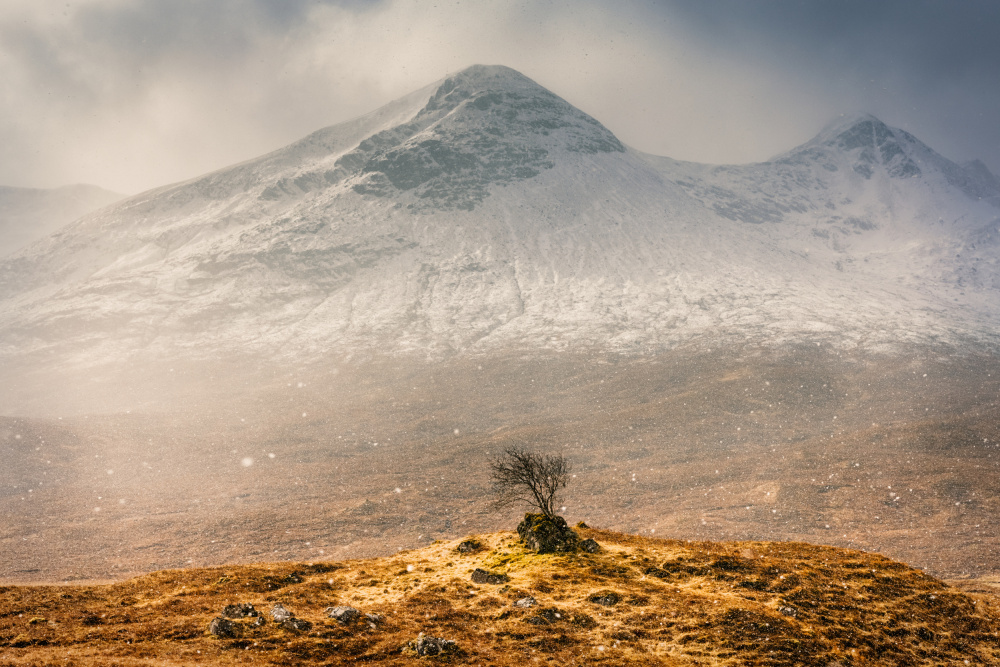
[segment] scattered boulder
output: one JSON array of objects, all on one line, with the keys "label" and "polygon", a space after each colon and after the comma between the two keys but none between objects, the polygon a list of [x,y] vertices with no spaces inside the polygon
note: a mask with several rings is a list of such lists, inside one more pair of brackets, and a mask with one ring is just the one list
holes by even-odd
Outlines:
[{"label": "scattered boulder", "polygon": [[293,616],[286,619],[279,624],[284,629],[299,632],[304,632],[309,630],[313,627],[311,622]]},{"label": "scattered boulder", "polygon": [[231,604],[224,607],[221,613],[221,617],[228,619],[237,619],[253,617],[260,617],[260,612],[256,610],[252,604],[246,603]]},{"label": "scattered boulder", "polygon": [[782,615],[795,618],[797,615],[797,611],[795,608],[787,606],[781,606],[777,609]]},{"label": "scattered boulder", "polygon": [[293,613],[282,605],[279,603],[274,605],[270,611],[270,614],[276,623],[281,623],[284,621],[294,617]]},{"label": "scattered boulder", "polygon": [[324,611],[329,617],[334,619],[343,624],[349,624],[360,618],[361,612],[357,609],[350,606],[337,606],[335,607],[327,607]]},{"label": "scattered boulder", "polygon": [[592,603],[607,606],[613,606],[617,604],[621,601],[621,597],[619,594],[612,591],[603,591],[592,595],[587,599]]},{"label": "scattered boulder", "polygon": [[524,608],[529,608],[533,606],[537,603],[536,599],[530,596],[516,600],[513,604],[517,607]]},{"label": "scattered boulder", "polygon": [[436,656],[457,651],[458,647],[456,641],[426,636],[421,632],[416,639],[411,641],[407,644],[407,648],[411,650],[421,657],[428,656]]},{"label": "scattered boulder", "polygon": [[508,582],[510,578],[507,574],[489,572],[480,568],[476,568],[473,572],[471,578],[474,583],[487,584],[502,584]]},{"label": "scattered boulder", "polygon": [[220,616],[215,618],[210,622],[208,630],[210,634],[222,638],[234,638],[239,636],[239,626],[228,619]]},{"label": "scattered boulder", "polygon": [[470,538],[463,541],[456,547],[456,551],[463,554],[468,554],[475,553],[483,549],[483,546],[481,542],[475,539]]},{"label": "scattered boulder", "polygon": [[576,551],[579,544],[579,538],[575,532],[569,528],[565,520],[560,516],[551,517],[538,513],[527,513],[517,527],[517,532],[527,547],[538,553],[562,553]]},{"label": "scattered boulder", "polygon": [[525,622],[535,625],[549,625],[555,623],[563,618],[562,613],[553,608],[546,608],[538,611],[537,615],[531,617],[525,620]]},{"label": "scattered boulder", "polygon": [[601,548],[597,541],[591,538],[582,541],[579,545],[579,549],[585,552],[590,553],[597,553]]}]

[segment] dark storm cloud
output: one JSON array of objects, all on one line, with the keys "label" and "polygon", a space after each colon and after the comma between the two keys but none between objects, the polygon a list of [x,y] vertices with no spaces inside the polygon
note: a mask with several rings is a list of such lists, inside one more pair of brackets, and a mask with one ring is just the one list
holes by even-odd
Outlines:
[{"label": "dark storm cloud", "polygon": [[886,117],[887,122],[908,127],[936,149],[955,159],[984,158],[1000,172],[1000,131],[995,121],[1000,115],[1000,4],[992,0],[936,1],[902,0],[836,0],[808,2],[781,0],[742,2],[738,0],[710,0],[701,2],[655,3],[654,11],[669,13],[702,39],[735,56],[758,60],[762,66],[803,79],[820,79],[848,111],[867,110]]}]

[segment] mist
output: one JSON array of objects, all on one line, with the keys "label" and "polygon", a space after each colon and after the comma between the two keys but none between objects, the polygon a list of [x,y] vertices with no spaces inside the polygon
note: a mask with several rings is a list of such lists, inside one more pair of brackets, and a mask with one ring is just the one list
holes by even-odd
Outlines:
[{"label": "mist", "polygon": [[596,117],[626,143],[642,151],[683,160],[725,164],[761,161],[799,145],[840,114],[867,111],[928,141],[953,160],[983,159],[994,171],[1000,170],[1000,135],[992,120],[1000,109],[997,48],[991,34],[999,11],[988,1],[950,7],[932,3],[838,3],[821,9],[784,1],[747,5],[729,2],[503,2],[420,4],[412,2],[175,2],[97,0],[69,2],[8,2],[0,12],[0,71],[4,76],[0,136],[6,148],[0,163],[0,184],[48,188],[86,181],[117,192],[132,193],[190,178],[276,149],[320,128],[347,120],[475,63],[512,66]]}]

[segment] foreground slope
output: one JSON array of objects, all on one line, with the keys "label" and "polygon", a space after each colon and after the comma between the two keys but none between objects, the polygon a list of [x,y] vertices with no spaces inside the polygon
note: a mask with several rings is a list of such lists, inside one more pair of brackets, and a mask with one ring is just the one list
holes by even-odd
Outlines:
[{"label": "foreground slope", "polygon": [[[985,665],[1000,662],[1000,607],[996,596],[962,592],[916,570],[874,554],[796,543],[735,542],[719,543],[656,540],[581,528],[583,536],[596,538],[603,548],[596,554],[542,555],[527,552],[510,532],[476,536],[466,550],[457,539],[375,560],[228,567],[160,572],[116,584],[80,587],[11,587],[0,589],[0,659],[11,666],[68,661],[76,665],[217,664],[411,664],[417,659],[403,648],[420,633],[457,642],[457,650],[445,660],[460,664],[514,665],[530,661],[548,664],[667,665]],[[227,604],[250,603],[267,618],[261,626],[251,618],[236,621],[236,637],[220,638],[208,634],[209,624]],[[311,626],[299,631],[281,628],[266,613],[278,602]],[[324,608],[348,605],[370,615],[345,624],[327,617]],[[474,583],[470,576],[476,567],[506,577],[506,583]]]},{"label": "foreground slope", "polygon": [[475,66],[350,123],[327,128],[275,153],[206,176],[138,195],[82,220],[0,264],[0,360],[9,376],[78,370],[86,377],[166,361],[255,355],[265,363],[307,363],[390,354],[437,358],[505,349],[598,349],[629,353],[662,350],[685,344],[825,342],[868,349],[917,343],[994,343],[999,325],[1000,184],[981,164],[957,166],[906,133],[869,116],[845,119],[803,146],[762,164],[712,167],[648,156],[627,148],[599,122],[512,69]]}]

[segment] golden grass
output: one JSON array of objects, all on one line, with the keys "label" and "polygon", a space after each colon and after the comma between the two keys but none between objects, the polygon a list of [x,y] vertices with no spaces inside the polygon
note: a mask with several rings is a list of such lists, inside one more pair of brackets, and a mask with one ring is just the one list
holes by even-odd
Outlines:
[{"label": "golden grass", "polygon": [[[0,588],[0,665],[164,665],[411,664],[420,660],[459,664],[502,665],[546,664],[661,665],[1000,665],[1000,608],[994,595],[961,591],[923,573],[878,555],[801,543],[733,542],[721,543],[662,540],[582,528],[581,535],[595,538],[604,548],[597,554],[539,555],[526,551],[511,532],[476,536],[484,548],[474,553],[459,553],[457,539],[379,559],[338,562],[290,563],[162,571],[118,583],[92,586],[17,586]],[[208,625],[226,604],[251,603],[264,613],[279,602],[314,625],[307,633],[284,630],[270,620],[259,628],[239,620],[242,636],[223,640],[207,633]],[[402,649],[420,633],[458,641],[458,654],[420,659]],[[383,617],[376,625],[364,620],[345,626],[324,616],[324,607],[346,604]],[[510,575],[509,584],[474,585],[469,576],[476,567]],[[537,605],[525,608],[512,604],[529,595]]]}]

